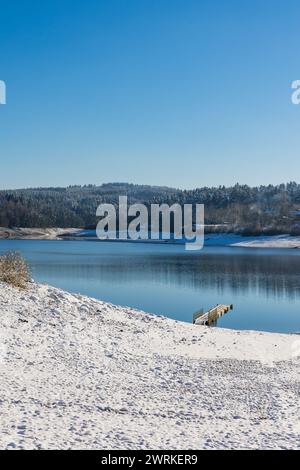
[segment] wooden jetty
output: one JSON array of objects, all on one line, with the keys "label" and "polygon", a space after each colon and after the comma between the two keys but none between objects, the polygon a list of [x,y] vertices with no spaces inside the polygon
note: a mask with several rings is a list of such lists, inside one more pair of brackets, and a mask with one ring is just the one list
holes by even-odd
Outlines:
[{"label": "wooden jetty", "polygon": [[193,314],[193,324],[210,326],[216,324],[219,318],[233,309],[233,305],[218,304],[218,305],[213,308],[207,312],[204,312],[203,309],[198,311]]}]

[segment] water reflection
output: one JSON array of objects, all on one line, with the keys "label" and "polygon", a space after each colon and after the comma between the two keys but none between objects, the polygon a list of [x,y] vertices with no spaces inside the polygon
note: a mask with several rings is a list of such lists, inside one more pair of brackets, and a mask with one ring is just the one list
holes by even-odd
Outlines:
[{"label": "water reflection", "polygon": [[296,299],[300,299],[300,256],[293,256],[252,253],[248,254],[239,253],[233,250],[233,254],[226,254],[209,252],[193,256],[182,253],[164,255],[155,253],[151,254],[132,254],[93,256],[85,255],[83,260],[79,254],[74,254],[74,258],[63,256],[63,262],[61,262],[61,254],[57,254],[50,260],[32,260],[33,270],[39,274],[77,279],[86,278],[93,280],[104,279],[111,282],[138,283],[142,280],[169,286],[174,285],[198,289],[215,288],[220,292],[230,289],[233,293],[257,292],[273,298],[285,296]]},{"label": "water reflection", "polygon": [[190,322],[193,313],[201,308],[207,310],[218,303],[234,304],[234,311],[219,320],[218,325],[223,327],[240,328],[287,332],[300,330],[300,250],[259,250],[216,247],[208,247],[202,252],[185,252],[183,246],[123,243],[72,241],[65,242],[37,241],[17,241],[1,240],[0,245],[0,252],[9,249],[20,250],[30,262],[34,278],[73,292],[78,292],[114,303],[140,308],[153,313],[164,314],[173,318]]}]

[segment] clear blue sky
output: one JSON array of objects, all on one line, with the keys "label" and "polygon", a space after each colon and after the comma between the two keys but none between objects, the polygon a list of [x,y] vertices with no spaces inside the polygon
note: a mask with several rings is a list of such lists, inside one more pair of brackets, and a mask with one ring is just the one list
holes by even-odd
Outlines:
[{"label": "clear blue sky", "polygon": [[123,181],[191,188],[197,186],[242,183],[254,185],[299,180],[300,168],[299,148],[300,106],[291,105],[291,82],[300,78],[300,1],[266,0],[44,0],[0,0],[0,79],[7,83],[7,106],[0,106],[0,153],[1,159],[0,188],[78,184]]}]

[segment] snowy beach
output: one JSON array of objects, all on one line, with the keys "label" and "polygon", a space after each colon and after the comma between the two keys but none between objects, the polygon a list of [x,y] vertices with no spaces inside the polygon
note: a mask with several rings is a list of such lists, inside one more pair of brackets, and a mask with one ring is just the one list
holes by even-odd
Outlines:
[{"label": "snowy beach", "polygon": [[0,449],[260,449],[296,449],[300,447],[299,390],[299,374],[300,336],[215,329],[178,322],[127,308],[119,307],[43,285],[31,283],[25,292],[0,283],[0,412],[1,420]]}]

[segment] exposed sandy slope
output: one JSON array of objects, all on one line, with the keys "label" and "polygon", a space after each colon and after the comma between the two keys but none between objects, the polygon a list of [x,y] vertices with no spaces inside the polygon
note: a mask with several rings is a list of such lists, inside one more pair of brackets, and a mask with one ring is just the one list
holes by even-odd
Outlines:
[{"label": "exposed sandy slope", "polygon": [[296,335],[285,335],[215,329],[187,324],[129,309],[114,306],[81,296],[75,296],[47,286],[32,284],[26,293],[0,284],[0,449],[47,448],[129,449],[276,448],[300,448],[299,392],[300,354],[300,337]]},{"label": "exposed sandy slope", "polygon": [[34,240],[43,239],[50,240],[59,239],[68,235],[68,234],[73,235],[80,231],[80,229],[70,228],[49,228],[45,229],[41,228],[10,228],[0,227],[0,239],[25,239]]}]

